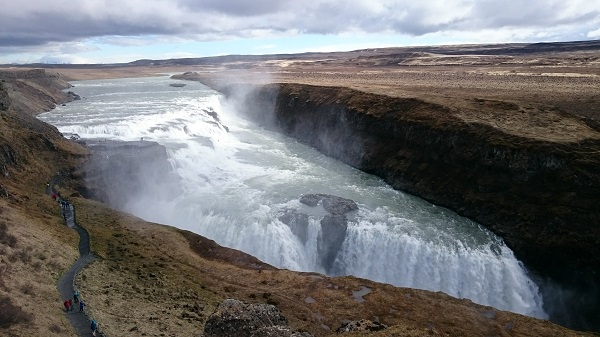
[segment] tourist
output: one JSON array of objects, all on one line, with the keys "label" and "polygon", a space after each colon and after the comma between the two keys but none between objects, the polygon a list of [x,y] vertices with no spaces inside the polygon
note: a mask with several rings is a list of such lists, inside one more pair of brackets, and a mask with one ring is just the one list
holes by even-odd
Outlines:
[{"label": "tourist", "polygon": [[85,308],[86,304],[82,301],[80,301],[79,304],[79,312],[83,312]]},{"label": "tourist", "polygon": [[92,335],[95,336],[96,336],[96,332],[98,328],[98,325],[95,320],[92,320],[90,326],[91,332],[92,330]]}]

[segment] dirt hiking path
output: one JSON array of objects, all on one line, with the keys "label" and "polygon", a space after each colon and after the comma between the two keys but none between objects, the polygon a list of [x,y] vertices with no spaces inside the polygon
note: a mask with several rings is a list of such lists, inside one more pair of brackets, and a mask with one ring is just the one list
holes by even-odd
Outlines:
[{"label": "dirt hiking path", "polygon": [[[96,258],[90,253],[90,238],[88,232],[77,224],[75,218],[75,210],[74,206],[55,192],[53,187],[61,178],[60,174],[51,178],[47,187],[46,194],[56,196],[56,200],[61,209],[61,213],[67,226],[76,230],[80,236],[79,245],[79,249],[80,257],[74,264],[58,281],[57,286],[62,300],[73,299],[75,288],[74,283],[76,275]],[[73,326],[79,336],[93,336],[90,327],[91,320],[86,311],[79,312],[79,303],[74,303],[74,307],[71,311],[66,312],[68,320]],[[85,302],[85,294],[79,294],[79,299]],[[98,331],[95,336],[102,336],[107,337],[102,332]]]}]

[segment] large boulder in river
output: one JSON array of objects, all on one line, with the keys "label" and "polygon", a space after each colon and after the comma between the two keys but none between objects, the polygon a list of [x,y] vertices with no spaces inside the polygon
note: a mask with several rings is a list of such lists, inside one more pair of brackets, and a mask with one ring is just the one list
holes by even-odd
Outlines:
[{"label": "large boulder in river", "polygon": [[317,206],[320,201],[325,210],[331,214],[345,214],[351,211],[359,209],[358,208],[357,204],[352,200],[336,196],[324,194],[307,194],[300,197],[300,202],[304,204],[312,207]]},{"label": "large boulder in river", "polygon": [[267,304],[247,304],[235,299],[227,299],[222,302],[218,306],[208,319],[205,325],[204,332],[204,337],[310,337],[311,335],[307,333],[294,332],[288,324],[287,320],[281,313],[277,307]]},{"label": "large boulder in river", "polygon": [[286,210],[278,216],[279,220],[289,226],[293,234],[297,236],[303,244],[306,244],[308,237],[308,231],[309,217],[306,213],[301,213],[295,210]]},{"label": "large boulder in river", "polygon": [[[321,226],[321,232],[318,238],[317,246],[318,254],[321,264],[327,272],[330,272],[338,252],[341,247],[346,235],[347,227],[347,219],[345,214],[358,209],[357,204],[352,200],[333,195],[323,194],[307,194],[300,197],[300,202],[311,207],[315,207],[320,204],[329,214],[324,216],[320,222]],[[295,234],[298,232],[304,235],[307,230],[308,222],[308,215],[306,218],[306,224],[302,223],[303,218],[299,215],[303,213],[287,213],[279,219],[288,225]]]},{"label": "large boulder in river", "polygon": [[334,215],[326,215],[321,221],[321,232],[319,236],[317,244],[318,256],[320,257],[321,263],[327,272],[330,272],[336,257],[341,247],[346,235],[347,227],[347,218],[341,214],[336,214]]},{"label": "large boulder in river", "polygon": [[357,210],[358,208],[357,204],[352,200],[339,197],[335,196],[326,196],[322,198],[322,203],[325,210],[333,215],[344,214],[354,210]]}]

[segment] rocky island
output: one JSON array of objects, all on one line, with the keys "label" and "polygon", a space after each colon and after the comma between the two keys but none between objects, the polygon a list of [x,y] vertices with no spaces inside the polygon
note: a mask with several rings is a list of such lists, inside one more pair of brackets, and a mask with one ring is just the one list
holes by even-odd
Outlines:
[{"label": "rocky island", "polygon": [[[249,102],[249,117],[298,139],[357,168],[378,175],[393,186],[452,209],[483,224],[501,236],[530,269],[548,281],[571,290],[580,308],[570,316],[549,312],[553,321],[582,330],[598,329],[598,221],[600,133],[597,103],[600,93],[598,46],[593,43],[546,48],[524,45],[430,48],[416,51],[410,48],[309,55],[292,59],[281,56],[230,60],[223,58],[204,60],[198,66],[154,63],[152,67],[122,65],[111,69],[54,68],[69,78],[115,76],[120,72],[146,74],[176,69],[187,73],[177,78],[202,81],[235,99]],[[61,175],[57,190],[76,206],[78,223],[89,232],[97,260],[74,280],[88,304],[88,310],[108,336],[131,335],[160,336],[217,336],[233,326],[220,320],[224,317],[244,317],[249,323],[265,315],[278,324],[260,327],[260,333],[237,327],[247,335],[276,336],[330,336],[351,326],[373,327],[351,335],[398,336],[591,336],[546,321],[502,311],[439,293],[395,287],[352,277],[336,277],[279,270],[241,252],[221,247],[212,241],[192,233],[140,220],[87,197],[101,200],[107,181],[87,187],[83,179],[85,163],[93,159],[94,148],[64,138],[55,128],[35,119],[33,115],[74,98],[63,92],[69,85],[48,70],[0,70],[0,173],[0,329],[10,335],[54,335],[75,334],[64,314],[54,281],[77,259],[77,234],[63,225],[57,204],[43,192],[50,176]],[[344,214],[354,209],[349,201],[337,200],[323,226],[343,222]],[[130,149],[148,153],[161,153],[153,144],[117,145],[101,151],[118,151],[117,161]],[[304,196],[304,204],[311,206],[314,200],[335,200],[331,195]],[[302,215],[286,214],[290,226],[296,226]],[[263,115],[266,106],[273,114]]]}]

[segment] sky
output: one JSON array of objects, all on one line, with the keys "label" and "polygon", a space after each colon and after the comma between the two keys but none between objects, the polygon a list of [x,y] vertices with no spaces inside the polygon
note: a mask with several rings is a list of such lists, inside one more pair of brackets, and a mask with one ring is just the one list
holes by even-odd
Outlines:
[{"label": "sky", "polygon": [[39,0],[0,0],[0,64],[21,63],[120,63],[143,59],[162,59],[240,54],[246,55],[313,52],[343,51],[372,48],[479,43],[546,42],[600,39],[600,0],[338,0]]}]

